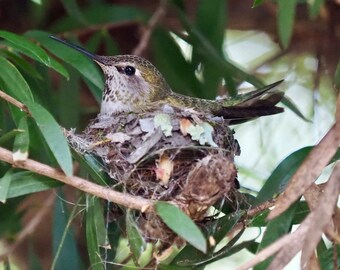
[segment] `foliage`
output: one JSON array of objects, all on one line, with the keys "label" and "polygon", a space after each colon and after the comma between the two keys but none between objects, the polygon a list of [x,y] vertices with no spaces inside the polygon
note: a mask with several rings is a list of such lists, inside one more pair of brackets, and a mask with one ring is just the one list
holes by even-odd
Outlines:
[{"label": "foliage", "polygon": [[[82,129],[100,103],[103,84],[101,72],[93,62],[75,51],[59,44],[49,38],[51,34],[61,34],[76,43],[102,54],[119,51],[118,41],[109,33],[113,28],[130,23],[146,25],[152,16],[142,8],[106,3],[102,1],[88,1],[80,7],[76,0],[60,2],[67,14],[60,15],[57,21],[50,25],[42,23],[50,1],[32,1],[32,11],[41,14],[34,25],[40,30],[30,29],[24,33],[14,33],[4,30],[0,31],[0,89],[26,106],[21,109],[2,100],[0,104],[2,112],[0,119],[0,146],[12,150],[18,163],[30,158],[59,169],[70,177],[76,170],[73,161],[81,165],[77,174],[103,186],[111,186],[111,180],[102,170],[100,161],[89,155],[80,155],[70,150],[61,127]],[[261,190],[254,196],[245,191],[236,206],[227,202],[216,205],[216,209],[222,209],[218,218],[212,218],[209,228],[200,228],[177,208],[164,202],[156,204],[156,211],[167,225],[189,243],[182,250],[178,250],[159,265],[158,269],[202,269],[211,263],[245,250],[255,254],[285,234],[292,232],[293,225],[302,223],[305,217],[311,212],[304,201],[298,200],[274,220],[267,221],[268,207],[250,216],[249,210],[276,197],[283,192],[311,150],[311,146],[295,151],[285,158],[270,175]],[[227,1],[199,1],[195,20],[190,19],[184,1],[168,1],[166,8],[173,10],[181,30],[172,31],[159,23],[153,29],[148,51],[152,53],[155,64],[164,75],[172,88],[184,94],[214,99],[222,88],[232,96],[237,94],[237,86],[245,81],[257,87],[265,85],[260,78],[240,67],[225,55],[223,48],[226,24],[228,20]],[[97,197],[79,192],[77,202],[69,212],[67,203],[56,200],[53,212],[54,220],[51,230],[53,237],[53,267],[60,269],[67,263],[72,269],[103,268],[115,269],[116,265],[138,266],[149,265],[150,251],[133,220],[135,216],[132,211],[103,201]],[[0,236],[4,239],[16,239],[22,230],[20,226],[23,212],[13,210],[30,196],[35,197],[40,191],[58,188],[58,196],[63,197],[60,181],[13,167],[2,161],[0,167],[0,206]],[[289,47],[293,34],[296,5],[308,5],[310,18],[316,18],[323,6],[323,0],[309,1],[277,0],[276,4],[278,9],[277,24],[280,41],[284,49]],[[317,247],[317,257],[321,265],[329,269],[334,265],[333,248],[337,251],[339,261],[339,243],[328,248],[322,238]],[[255,228],[266,227],[263,238],[239,242],[246,228],[236,231],[240,223]],[[93,95],[92,107],[83,108],[79,100],[84,84]],[[87,258],[83,257],[76,233],[81,222],[85,223],[81,238],[86,239]],[[177,42],[178,38],[192,46],[192,54],[189,61]],[[284,104],[298,115],[303,116],[297,107],[287,99]],[[336,68],[335,85],[340,86],[340,62]],[[265,269],[271,262],[267,260],[257,265],[255,269]],[[326,163],[330,164],[339,160],[339,151]],[[119,213],[113,222],[108,222],[111,211]],[[266,1],[254,1],[254,7],[264,6]],[[29,260],[35,260],[38,255],[33,250]],[[79,222],[73,222],[80,212],[82,217]],[[209,237],[215,241],[214,245],[207,245]],[[213,247],[218,244],[219,250]]]}]

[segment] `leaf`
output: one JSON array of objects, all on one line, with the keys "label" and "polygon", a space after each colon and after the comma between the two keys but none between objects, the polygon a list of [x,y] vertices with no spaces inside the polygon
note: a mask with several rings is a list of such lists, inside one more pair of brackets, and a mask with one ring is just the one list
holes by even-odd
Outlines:
[{"label": "leaf", "polygon": [[94,203],[94,209],[95,207],[96,211],[94,211],[94,217],[96,229],[97,242],[100,247],[104,247],[105,248],[109,245],[108,241],[107,232],[108,232],[106,228],[103,211],[103,207],[99,199],[95,199],[93,203]]},{"label": "leaf", "polygon": [[0,137],[0,145],[2,145],[13,138],[20,133],[23,132],[22,130],[14,129],[10,131]]},{"label": "leaf", "polygon": [[95,213],[96,210],[94,200],[98,200],[98,198],[87,194],[86,196],[87,200],[86,222],[86,235],[87,249],[89,257],[91,268],[92,269],[97,270],[101,270],[103,269],[102,260],[100,254],[96,228]]},{"label": "leaf", "polygon": [[126,216],[126,231],[130,248],[131,252],[132,252],[134,261],[137,266],[139,266],[138,262],[140,257],[142,253],[145,249],[146,248],[146,244],[136,223],[130,210],[128,210]]},{"label": "leaf", "polygon": [[64,200],[59,198],[64,198],[65,196],[60,188],[57,194],[57,198],[54,204],[53,223],[52,240],[53,256],[54,256],[52,265],[51,269],[64,269],[66,264],[68,269],[80,269],[80,258],[78,250],[76,243],[75,234],[74,230],[72,230],[71,223],[77,213],[79,198],[73,206],[70,215],[67,206]]},{"label": "leaf", "polygon": [[201,85],[195,75],[195,67],[185,59],[178,44],[176,43],[174,39],[169,33],[169,32],[162,29],[157,28],[154,33],[152,37],[153,53],[157,67],[162,73],[169,84],[171,88],[183,94],[194,94],[198,96],[204,97],[204,93]]},{"label": "leaf", "polygon": [[293,31],[294,23],[295,12],[297,1],[298,0],[278,0],[278,22],[277,20],[278,28],[278,32],[281,43],[284,49],[288,49],[287,48],[290,42]]},{"label": "leaf", "polygon": [[252,8],[254,8],[262,4],[264,4],[262,3],[266,0],[254,0],[253,3]]},{"label": "leaf", "polygon": [[40,175],[37,175],[33,173],[28,171],[13,173],[10,187],[8,191],[7,198],[14,198],[20,196],[37,192],[53,188],[64,185],[64,184],[59,181],[54,180]]},{"label": "leaf", "polygon": [[74,18],[80,23],[85,25],[87,24],[85,19],[80,10],[79,9],[78,5],[76,1],[77,0],[62,0],[62,3],[67,12],[70,17]]},{"label": "leaf", "polygon": [[94,62],[85,56],[75,50],[57,42],[49,38],[50,34],[46,32],[40,31],[30,31],[25,33],[26,35],[35,39],[41,43],[44,47],[57,56],[75,68],[81,73],[83,77],[90,81],[95,87],[102,91],[103,87],[103,82],[102,75],[98,68],[95,66]]},{"label": "leaf", "polygon": [[304,116],[300,111],[297,106],[293,103],[293,101],[286,96],[284,96],[281,101],[285,106],[286,106],[298,116],[302,119],[307,122],[311,122],[310,123],[312,122]]},{"label": "leaf", "polygon": [[207,250],[207,243],[205,238],[203,234],[194,222],[185,214],[177,207],[169,203],[163,202],[157,202],[155,205],[156,212],[162,219],[168,227],[185,240],[197,249],[205,253]]},{"label": "leaf", "polygon": [[50,65],[50,58],[46,52],[40,47],[28,40],[24,37],[10,32],[4,31],[0,31],[0,36],[10,42],[10,44],[13,48],[38,61],[48,66]]},{"label": "leaf", "polygon": [[36,122],[52,153],[56,159],[61,168],[67,176],[72,175],[73,171],[73,166],[72,162],[71,153],[65,137],[60,127],[51,114],[44,108],[39,104],[30,102],[26,104],[32,116]]},{"label": "leaf", "polygon": [[27,121],[27,117],[25,114],[20,120],[18,127],[18,129],[22,131],[15,137],[15,139],[13,147],[13,159],[15,162],[27,160],[28,156],[29,143],[30,143],[29,137],[29,133]]},{"label": "leaf", "polygon": [[[90,25],[98,25],[108,23],[113,26],[117,23],[130,21],[141,22],[146,22],[149,16],[146,12],[140,9],[133,6],[122,5],[112,4],[93,4],[88,7],[83,9],[82,10],[82,15],[87,23]],[[66,16],[59,20],[49,29],[54,32],[64,32],[69,30],[71,31],[77,28],[85,27],[77,19],[71,16],[67,17]]]},{"label": "leaf", "polygon": [[28,101],[33,101],[33,96],[32,94],[29,86],[21,74],[14,65],[1,56],[0,57],[0,78],[2,79],[5,89],[10,95],[14,97],[18,100],[24,103]]},{"label": "leaf", "polygon": [[106,186],[112,184],[113,180],[106,174],[103,165],[96,158],[96,157],[90,154],[82,154],[82,155],[72,150],[72,155],[80,164],[86,171],[90,176],[95,183]]},{"label": "leaf", "polygon": [[0,202],[2,203],[6,203],[6,201],[8,194],[12,179],[12,175],[13,173],[11,169],[10,168],[0,179]]},{"label": "leaf", "polygon": [[297,169],[310,152],[313,147],[306,147],[296,151],[284,159],[276,168],[261,189],[258,194],[256,198],[256,204],[264,202],[274,197],[279,194],[284,190],[288,183],[288,182]]},{"label": "leaf", "polygon": [[312,19],[314,19],[319,15],[321,8],[324,4],[325,0],[314,0],[312,1],[307,1],[307,3],[309,6],[309,14]]},{"label": "leaf", "polygon": [[[286,211],[284,213],[268,223],[264,235],[260,244],[257,251],[258,252],[268,246],[287,233],[291,230],[292,226],[292,222],[298,202],[294,204]],[[267,259],[256,266],[255,265],[254,270],[259,270],[266,269],[270,263],[271,259]]]}]

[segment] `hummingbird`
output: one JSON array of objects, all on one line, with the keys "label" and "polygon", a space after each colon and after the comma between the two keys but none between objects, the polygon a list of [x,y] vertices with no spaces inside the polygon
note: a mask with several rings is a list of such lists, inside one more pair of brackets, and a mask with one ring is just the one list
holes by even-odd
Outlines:
[{"label": "hummingbird", "polygon": [[98,64],[104,73],[105,83],[100,112],[100,116],[109,116],[125,112],[139,113],[148,111],[159,108],[165,105],[181,109],[188,109],[193,110],[199,113],[207,113],[213,116],[219,116],[229,120],[229,124],[235,124],[247,121],[261,116],[277,114],[283,112],[283,108],[275,106],[283,98],[284,93],[275,88],[284,81],[282,80],[278,81],[253,91],[230,98],[224,98],[217,100],[210,100],[194,97],[179,94],[173,91],[163,76],[153,64],[147,60],[141,57],[133,55],[127,55],[105,56],[94,54],[77,45],[71,43],[63,39],[53,36],[49,37],[68,46],[84,54]]}]

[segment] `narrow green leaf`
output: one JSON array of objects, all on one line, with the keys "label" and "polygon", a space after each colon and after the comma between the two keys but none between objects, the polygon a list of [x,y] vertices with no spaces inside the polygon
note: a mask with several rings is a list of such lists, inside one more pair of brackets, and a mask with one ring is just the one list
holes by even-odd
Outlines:
[{"label": "narrow green leaf", "polygon": [[94,210],[94,217],[96,229],[97,242],[100,247],[104,247],[108,246],[109,242],[108,244],[107,230],[105,224],[103,209],[103,207],[99,199],[95,199],[93,203],[96,210],[95,212]]},{"label": "narrow green leaf", "polygon": [[138,262],[141,255],[144,250],[145,252],[146,244],[136,223],[134,220],[133,215],[129,209],[126,214],[126,230],[130,248],[133,255],[133,258],[136,265],[139,266]]},{"label": "narrow green leaf", "polygon": [[64,184],[59,181],[54,180],[40,175],[37,175],[31,172],[26,171],[24,172],[13,173],[11,184],[8,191],[7,198],[14,198],[20,196],[37,192],[53,188],[64,185]]},{"label": "narrow green leaf", "polygon": [[104,185],[105,186],[109,185],[112,181],[112,179],[105,173],[103,165],[96,158],[96,157],[90,154],[86,154],[86,153],[81,155],[74,151],[72,151],[72,155],[80,164],[86,171],[91,177],[94,182],[100,185]]},{"label": "narrow green leaf", "polygon": [[0,51],[0,53],[1,53],[18,68],[21,72],[25,72],[28,74],[33,77],[41,80],[42,78],[41,74],[34,68],[36,67],[34,67],[18,54],[13,52],[7,51]]},{"label": "narrow green leaf", "polygon": [[87,201],[86,222],[86,233],[87,249],[90,261],[91,269],[97,270],[101,270],[103,269],[102,260],[100,254],[99,245],[97,241],[96,227],[95,216],[94,212],[97,210],[95,206],[94,200],[98,200],[98,198],[87,194]]},{"label": "narrow green leaf", "polygon": [[10,168],[0,179],[0,201],[1,203],[5,203],[8,195],[12,179],[13,172]]},{"label": "narrow green leaf", "polygon": [[11,63],[1,56],[0,57],[0,77],[4,85],[5,89],[10,95],[14,97],[18,100],[24,103],[28,101],[33,101],[33,97],[29,86],[21,74],[15,66]]},{"label": "narrow green leaf", "polygon": [[[298,202],[295,203],[289,207],[289,209],[279,216],[273,220],[269,222],[265,231],[264,235],[260,244],[257,251],[258,252],[274,242],[279,238],[286,234],[291,230],[292,226],[292,222]],[[271,260],[270,258],[253,267],[255,268],[253,269],[256,270],[262,270],[267,269],[268,266]]]},{"label": "narrow green leaf", "polygon": [[307,122],[312,122],[304,116],[300,111],[294,102],[286,96],[284,96],[281,101],[285,106],[286,106],[298,116],[302,119]]},{"label": "narrow green leaf", "polygon": [[70,215],[66,205],[65,201],[59,198],[65,197],[60,188],[57,195],[57,200],[55,200],[53,218],[53,224],[52,241],[53,253],[54,257],[51,269],[80,269],[80,258],[76,242],[74,230],[72,230],[71,223],[74,219],[76,214],[78,211],[78,206],[79,198],[73,206]]},{"label": "narrow green leaf", "polygon": [[10,44],[13,48],[38,61],[48,66],[50,65],[50,58],[46,52],[40,47],[28,40],[24,37],[10,32],[4,31],[0,31],[0,36],[10,42]]},{"label": "narrow green leaf", "polygon": [[156,212],[162,219],[168,227],[193,246],[199,250],[205,253],[207,250],[207,243],[205,238],[203,234],[194,222],[184,213],[177,207],[169,203],[163,202],[157,202],[155,205]]},{"label": "narrow green leaf", "polygon": [[15,139],[13,147],[13,160],[16,161],[24,161],[28,158],[28,154],[29,144],[30,143],[28,126],[27,121],[27,117],[25,114],[21,119],[19,123],[18,128],[21,132],[15,137]]},{"label": "narrow green leaf", "polygon": [[253,3],[252,8],[254,8],[262,4],[264,4],[262,3],[266,0],[254,0]]},{"label": "narrow green leaf", "polygon": [[12,130],[8,132],[0,137],[0,145],[2,145],[13,138],[20,133],[24,131],[21,130],[16,129]]},{"label": "narrow green leaf", "polygon": [[76,1],[77,0],[62,0],[62,3],[67,12],[70,17],[74,18],[80,23],[86,25],[86,21],[84,17],[79,9],[78,5]]},{"label": "narrow green leaf", "polygon": [[26,104],[28,108],[31,113],[48,145],[61,168],[66,175],[70,176],[73,172],[73,168],[71,154],[67,141],[60,127],[51,114],[44,108],[39,104],[30,102]]},{"label": "narrow green leaf", "polygon": [[296,151],[284,159],[276,168],[261,189],[256,198],[257,204],[264,202],[274,197],[282,192],[288,183],[290,179],[300,165],[307,156],[310,151],[311,151],[312,147],[306,147]]},{"label": "narrow green leaf", "polygon": [[46,32],[40,31],[30,31],[26,33],[26,35],[35,39],[38,41],[47,49],[52,53],[60,58],[78,70],[82,75],[82,76],[88,80],[96,87],[101,91],[103,88],[103,81],[102,74],[92,60],[91,60],[85,56],[71,48],[57,42],[49,38],[50,34]]},{"label": "narrow green leaf", "polygon": [[235,226],[244,213],[244,211],[236,211],[236,212],[226,215],[225,216],[218,219],[217,222],[217,228],[218,228],[214,235],[214,240],[215,238],[216,243],[219,243],[222,239],[226,237],[227,233]]},{"label": "narrow green leaf", "polygon": [[319,15],[321,8],[324,4],[325,0],[314,0],[312,1],[307,1],[307,3],[309,6],[309,14],[312,19],[314,19]]},{"label": "narrow green leaf", "polygon": [[278,0],[278,31],[280,40],[283,47],[285,49],[288,47],[292,36],[294,24],[294,20],[297,1],[298,0]]}]

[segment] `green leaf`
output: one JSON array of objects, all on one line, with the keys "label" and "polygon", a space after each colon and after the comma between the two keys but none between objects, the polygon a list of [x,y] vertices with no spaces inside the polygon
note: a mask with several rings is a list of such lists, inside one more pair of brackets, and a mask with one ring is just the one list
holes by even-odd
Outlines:
[{"label": "green leaf", "polygon": [[96,229],[97,242],[100,247],[105,247],[109,245],[108,240],[107,233],[108,233],[105,222],[104,218],[103,207],[99,199],[95,199],[93,203],[96,210],[95,212],[94,210],[94,217]]},{"label": "green leaf", "polygon": [[67,12],[70,17],[74,18],[80,23],[86,25],[86,21],[84,17],[79,9],[78,5],[76,1],[77,0],[62,0],[62,3]]},{"label": "green leaf", "polygon": [[24,103],[28,101],[33,101],[33,96],[32,94],[29,86],[21,74],[14,65],[1,56],[0,57],[0,78],[1,78],[4,85],[5,89],[10,95],[14,97],[18,100]]},{"label": "green leaf", "polygon": [[82,75],[82,76],[88,80],[101,91],[103,88],[103,81],[102,74],[96,66],[93,61],[88,58],[75,50],[57,42],[49,38],[50,34],[46,32],[40,31],[30,31],[26,33],[26,35],[35,39],[41,43],[44,47],[57,56],[78,70]]},{"label": "green leaf", "polygon": [[207,250],[207,243],[205,238],[203,234],[194,222],[184,213],[177,207],[169,203],[163,202],[157,202],[155,205],[156,212],[162,219],[168,227],[185,240],[197,249],[205,253]]},{"label": "green leaf", "polygon": [[53,188],[64,185],[62,182],[58,181],[39,175],[33,173],[28,171],[13,173],[11,184],[8,191],[7,198],[14,198],[20,196],[37,192]]},{"label": "green leaf", "polygon": [[214,240],[215,238],[216,243],[219,243],[222,239],[226,237],[227,233],[234,227],[245,212],[243,211],[236,211],[236,212],[226,215],[225,216],[218,219],[217,222],[217,227],[218,229],[214,235]]},{"label": "green leaf", "polygon": [[64,200],[59,198],[64,198],[65,196],[59,188],[57,195],[57,199],[55,200],[53,218],[52,244],[53,252],[54,257],[51,269],[65,269],[66,264],[68,269],[80,269],[80,258],[78,250],[76,243],[75,234],[74,230],[72,230],[71,223],[74,219],[78,209],[79,198],[73,206],[70,215],[67,206]]},{"label": "green leaf", "polygon": [[168,31],[161,29],[156,29],[153,35],[153,51],[155,58],[155,62],[158,68],[162,73],[169,84],[171,88],[181,93],[190,95],[194,94],[198,96],[204,97],[204,92],[202,91],[202,87],[195,75],[195,67],[186,61],[178,45]]},{"label": "green leaf", "polygon": [[[258,252],[268,246],[274,242],[279,238],[286,234],[291,230],[293,217],[294,217],[296,208],[299,202],[295,203],[289,207],[289,209],[279,216],[273,220],[269,222],[266,228],[264,235],[260,244],[257,251]],[[267,268],[271,260],[270,258],[253,267],[255,268],[253,269],[256,270],[268,269]]]},{"label": "green leaf", "polygon": [[311,18],[314,19],[319,15],[321,8],[324,4],[325,0],[314,0],[312,1],[307,1],[307,3],[309,6],[309,13]]},{"label": "green leaf", "polygon": [[61,168],[67,176],[72,175],[73,171],[73,166],[72,162],[71,153],[65,137],[60,127],[51,114],[44,108],[39,104],[30,102],[26,104],[38,126],[49,147]]},{"label": "green leaf", "polygon": [[12,179],[12,177],[13,173],[11,169],[5,173],[5,175],[0,178],[0,201],[1,203],[5,203],[7,198],[11,183]]},{"label": "green leaf", "polygon": [[138,262],[141,255],[145,250],[146,248],[146,244],[136,223],[134,219],[133,214],[129,209],[126,214],[126,231],[129,244],[131,252],[132,252],[134,261],[137,266],[139,266]]},{"label": "green leaf", "polygon": [[278,31],[280,40],[283,47],[285,49],[287,48],[290,42],[293,31],[294,23],[295,12],[296,8],[297,0],[278,0]]},{"label": "green leaf", "polygon": [[29,139],[29,133],[27,121],[27,116],[25,115],[20,119],[19,123],[18,128],[21,132],[15,137],[15,139],[13,147],[13,160],[16,161],[24,161],[27,159],[30,140]]},{"label": "green leaf", "polygon": [[279,194],[284,190],[292,176],[312,149],[312,147],[306,147],[296,151],[284,159],[276,168],[261,189],[256,198],[257,204],[264,202],[274,197]]},{"label": "green leaf", "polygon": [[21,130],[16,129],[12,130],[8,132],[0,137],[0,145],[2,145],[13,138],[20,133],[24,131]]},{"label": "green leaf", "polygon": [[29,63],[19,55],[16,53],[8,51],[0,51],[0,53],[1,53],[10,61],[22,72],[24,72],[28,74],[33,77],[41,80],[42,78],[41,74]]},{"label": "green leaf", "polygon": [[112,184],[112,179],[106,174],[102,163],[99,162],[96,157],[90,154],[80,154],[74,151],[72,151],[72,155],[80,164],[86,171],[91,177],[94,182],[100,185],[104,185],[105,186],[110,185],[111,182]]},{"label": "green leaf", "polygon": [[264,4],[262,3],[266,0],[254,0],[253,3],[252,8],[254,8],[262,4]]},{"label": "green leaf", "polygon": [[[90,25],[98,25],[108,23],[112,24],[129,21],[140,22],[146,22],[149,17],[146,12],[140,9],[133,6],[122,5],[112,4],[93,4],[86,8],[82,9],[82,15],[86,21]],[[50,29],[54,32],[63,32],[74,29],[84,27],[84,25],[75,18],[71,16],[65,17],[55,23]]]},{"label": "green leaf", "polygon": [[48,66],[50,65],[50,58],[48,55],[42,48],[31,42],[26,38],[10,32],[4,31],[0,31],[0,36],[10,42],[10,44],[13,48],[38,61]]},{"label": "green leaf", "polygon": [[87,194],[86,196],[87,198],[86,224],[86,233],[87,249],[90,261],[91,269],[98,270],[96,269],[101,270],[103,269],[102,260],[100,254],[99,245],[97,241],[96,223],[95,218],[95,211],[97,211],[97,208],[95,206],[94,200],[98,200],[98,198]]},{"label": "green leaf", "polygon": [[285,106],[286,106],[298,116],[302,119],[307,122],[312,122],[304,116],[300,111],[297,106],[293,103],[293,101],[286,96],[284,96],[281,101]]}]

